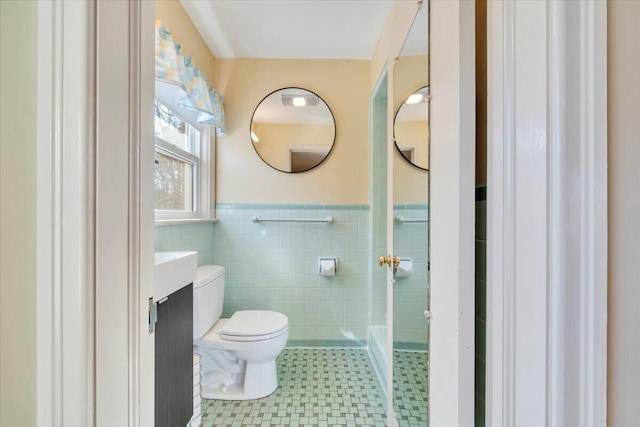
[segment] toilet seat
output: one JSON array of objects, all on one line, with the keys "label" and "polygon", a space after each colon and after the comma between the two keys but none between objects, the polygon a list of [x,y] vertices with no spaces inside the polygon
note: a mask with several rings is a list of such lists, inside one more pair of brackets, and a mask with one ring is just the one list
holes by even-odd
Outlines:
[{"label": "toilet seat", "polygon": [[231,341],[241,342],[267,340],[281,335],[288,330],[288,318],[281,313],[263,310],[244,310],[235,312],[232,316],[222,327],[219,332],[221,339]]}]

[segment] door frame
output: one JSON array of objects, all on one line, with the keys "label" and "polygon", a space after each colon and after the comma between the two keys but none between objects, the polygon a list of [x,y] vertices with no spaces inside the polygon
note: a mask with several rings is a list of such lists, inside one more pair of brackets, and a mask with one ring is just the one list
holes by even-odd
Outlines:
[{"label": "door frame", "polygon": [[431,315],[429,339],[429,414],[431,426],[473,426],[474,421],[475,253],[475,5],[474,1],[431,1],[430,6],[430,65],[431,117],[429,230],[430,234],[430,307]]},{"label": "door frame", "polygon": [[[152,176],[153,142],[151,119],[153,92],[153,56],[139,53],[152,51],[153,17],[153,2],[92,2],[39,2],[38,77],[38,180],[39,230],[44,231],[38,242],[38,337],[44,339],[38,354],[38,418],[40,425],[65,426],[114,425],[153,426],[153,336],[146,333],[153,269],[153,187],[144,181]],[[448,183],[431,192],[431,255],[432,320],[430,338],[430,425],[473,425],[473,326],[475,127],[475,123],[474,2],[435,2],[431,4],[431,15],[441,17],[431,21],[432,47],[431,75],[433,116],[432,136],[446,142],[432,149],[432,182]],[[397,57],[401,49],[400,34],[391,32],[388,46],[391,60]],[[115,170],[127,179],[112,179]]]},{"label": "door frame", "polygon": [[523,2],[507,0],[488,3],[488,94],[487,273],[487,332],[486,425],[497,427],[517,425],[580,426],[602,427],[606,425],[607,361],[607,154],[607,7],[606,2]]},{"label": "door frame", "polygon": [[153,335],[147,334],[148,308],[153,272],[153,134],[153,2],[38,2],[38,33],[37,202],[38,206],[37,277],[37,334],[38,338],[37,409],[38,426],[71,427],[122,425],[151,427],[153,423]]},{"label": "door frame", "polygon": [[92,90],[93,78],[88,65],[95,62],[91,49],[94,42],[94,5],[86,2],[38,2],[37,139],[37,296],[37,426],[93,425],[95,412],[94,343],[95,266],[94,247],[95,207],[93,202],[95,181],[94,139],[93,135],[94,117],[91,112],[96,97]]}]

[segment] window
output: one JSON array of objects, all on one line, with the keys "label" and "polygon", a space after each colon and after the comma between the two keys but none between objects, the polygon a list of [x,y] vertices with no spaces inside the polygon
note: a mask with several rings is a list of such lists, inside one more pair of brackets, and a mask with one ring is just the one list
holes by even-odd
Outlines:
[{"label": "window", "polygon": [[210,219],[210,187],[211,170],[210,153],[210,141],[208,129],[200,130],[190,125],[164,105],[156,101],[154,126],[155,130],[155,214],[156,220],[181,220]]}]

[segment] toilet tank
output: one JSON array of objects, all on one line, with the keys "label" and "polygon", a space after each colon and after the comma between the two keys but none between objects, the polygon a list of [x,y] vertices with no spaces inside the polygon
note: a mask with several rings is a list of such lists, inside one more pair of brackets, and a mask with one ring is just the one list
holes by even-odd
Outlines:
[{"label": "toilet tank", "polygon": [[193,283],[193,334],[195,339],[199,339],[218,321],[222,314],[224,296],[225,280],[225,270],[223,266],[209,265],[198,266],[196,279]]}]

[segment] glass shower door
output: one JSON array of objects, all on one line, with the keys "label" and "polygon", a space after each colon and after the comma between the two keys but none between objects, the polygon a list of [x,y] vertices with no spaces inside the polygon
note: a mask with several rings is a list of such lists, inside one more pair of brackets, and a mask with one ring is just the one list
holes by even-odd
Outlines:
[{"label": "glass shower door", "polygon": [[380,255],[389,253],[388,242],[389,201],[387,185],[388,175],[388,86],[387,71],[383,70],[371,100],[371,174],[370,179],[371,185],[370,192],[372,200],[371,207],[371,251],[370,255],[371,265],[371,319],[368,331],[368,341],[371,358],[384,390],[388,396],[387,384],[391,377],[388,346],[387,314],[388,302],[387,270],[379,266],[378,259]]},{"label": "glass shower door", "polygon": [[388,70],[384,70],[373,93],[371,104],[371,253],[372,260],[371,313],[368,341],[371,358],[382,383],[386,398],[387,426],[426,426],[428,421],[428,358],[429,266],[428,261],[429,129],[428,5],[425,1],[417,13],[399,57]]},{"label": "glass shower door", "polygon": [[394,269],[393,303],[393,407],[399,426],[428,426],[428,341],[429,285],[429,204],[429,92],[428,21],[428,2],[424,2],[418,11],[393,70],[393,104],[394,118],[393,131],[395,143],[392,162],[393,178],[393,253],[398,257],[399,263]]}]

